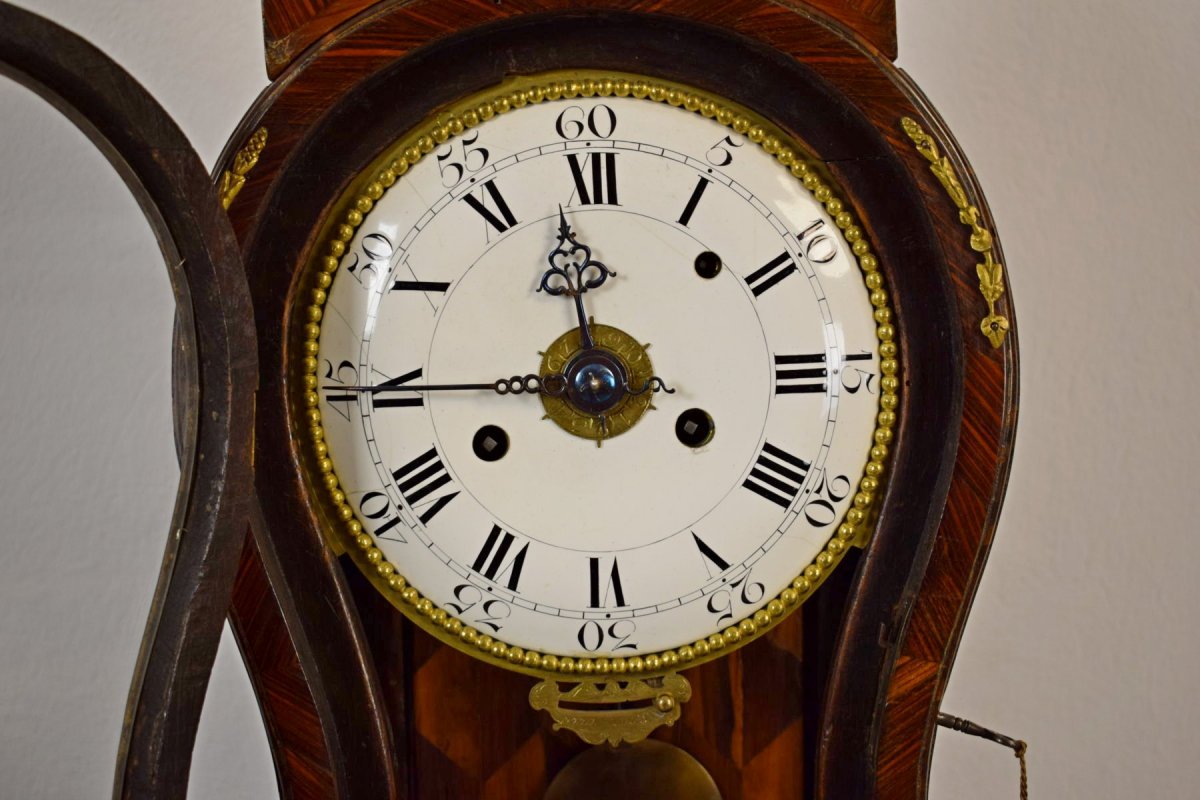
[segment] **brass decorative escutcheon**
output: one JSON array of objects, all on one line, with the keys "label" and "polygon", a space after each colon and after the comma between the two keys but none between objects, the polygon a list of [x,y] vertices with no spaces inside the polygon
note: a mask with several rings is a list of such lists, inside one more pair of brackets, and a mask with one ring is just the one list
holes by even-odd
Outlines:
[{"label": "brass decorative escutcheon", "polygon": [[[655,375],[646,346],[618,328],[593,322],[590,326],[595,347],[588,352],[582,348],[579,328],[572,329],[555,340],[542,355],[540,374],[564,374],[569,388],[564,396],[541,395],[546,417],[570,434],[598,442],[627,432],[653,405],[651,391],[635,394],[624,390],[623,385],[641,388]],[[615,384],[609,386],[610,375]]]}]

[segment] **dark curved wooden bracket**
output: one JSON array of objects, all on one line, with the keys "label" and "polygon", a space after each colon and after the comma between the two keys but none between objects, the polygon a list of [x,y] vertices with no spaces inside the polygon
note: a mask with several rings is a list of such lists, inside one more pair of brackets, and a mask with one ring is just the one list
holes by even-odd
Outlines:
[{"label": "dark curved wooden bracket", "polygon": [[257,364],[249,296],[234,238],[200,159],[169,116],[132,77],[85,40],[42,18],[0,1],[0,71],[42,96],[75,123],[109,159],[138,201],[158,239],[175,295],[183,344],[183,374],[188,375],[180,482],[171,528],[130,695],[118,760],[114,796],[126,798],[179,798],[185,796],[194,739],[235,576],[250,503],[251,439]]}]

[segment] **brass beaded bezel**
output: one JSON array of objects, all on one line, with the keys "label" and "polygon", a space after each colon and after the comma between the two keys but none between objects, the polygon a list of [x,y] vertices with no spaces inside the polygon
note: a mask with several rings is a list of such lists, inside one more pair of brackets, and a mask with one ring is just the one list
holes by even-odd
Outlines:
[{"label": "brass beaded bezel", "polygon": [[[300,373],[290,391],[300,407],[297,416],[307,428],[300,457],[314,494],[322,496],[323,531],[335,552],[346,552],[372,584],[401,612],[442,642],[493,665],[548,679],[617,675],[657,676],[704,663],[757,639],[789,615],[820,586],[852,546],[868,539],[875,497],[880,493],[899,402],[899,353],[894,339],[893,316],[875,255],[850,210],[802,155],[803,151],[783,130],[738,104],[674,82],[628,73],[568,70],[516,78],[448,106],[405,135],[362,173],[340,197],[316,240],[321,246],[310,256],[301,281],[311,301],[300,310]],[[844,236],[858,262],[876,321],[881,377],[880,408],[868,460],[850,507],[821,552],[786,588],[747,617],[690,644],[630,658],[574,657],[526,650],[477,631],[421,595],[384,556],[347,502],[328,454],[315,387],[323,306],[347,245],[377,200],[415,164],[445,141],[493,117],[530,104],[566,99],[600,96],[630,97],[665,103],[714,120],[754,142],[790,171],[826,210]],[[334,528],[340,528],[346,538],[339,539]]]}]

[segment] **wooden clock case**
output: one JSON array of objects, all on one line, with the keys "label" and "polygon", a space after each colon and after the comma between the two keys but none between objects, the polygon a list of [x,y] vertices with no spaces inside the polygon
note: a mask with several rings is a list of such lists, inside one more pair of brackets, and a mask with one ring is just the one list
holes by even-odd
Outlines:
[{"label": "wooden clock case", "polygon": [[[1006,483],[1016,414],[1016,326],[998,349],[978,329],[987,307],[980,295],[976,253],[956,207],[900,123],[911,116],[942,145],[985,229],[992,227],[985,202],[952,138],[925,98],[895,66],[894,8],[890,2],[608,2],[440,0],[311,3],[266,0],[267,67],[275,79],[232,137],[218,174],[256,129],[267,128],[268,144],[230,211],[254,297],[261,369],[257,425],[257,515],[230,613],[267,722],[285,797],[536,797],[582,744],[527,708],[530,679],[485,666],[418,633],[351,569],[344,569],[319,533],[312,495],[295,468],[298,409],[288,406],[297,321],[289,317],[294,294],[309,290],[294,279],[328,206],[356,173],[398,136],[443,102],[497,83],[507,75],[567,67],[634,69],[694,85],[753,107],[796,136],[825,168],[863,221],[891,290],[904,366],[900,418],[888,487],[874,538],[854,566],[843,566],[806,607],[764,640],[687,673],[696,691],[677,725],[658,734],[699,758],[726,797],[923,798],[940,698],[992,536]],[[1013,317],[1006,297],[998,311]]]},{"label": "wooden clock case", "polygon": [[[726,798],[924,798],[938,706],[989,546],[1006,485],[1016,416],[1017,340],[988,208],[954,140],[921,94],[895,66],[894,6],[886,0],[584,2],[509,0],[264,0],[268,70],[275,80],[235,132],[215,174],[246,179],[224,220],[183,135],[138,85],[85,41],[0,2],[0,70],[49,98],[88,133],[124,175],[162,240],[180,306],[177,412],[184,475],[177,516],[131,697],[117,781],[120,797],[181,797],[225,601],[262,709],[284,798],[540,797],[557,771],[585,746],[527,707],[528,678],[490,667],[420,634],[341,561],[319,530],[319,510],[297,466],[298,410],[290,405],[299,293],[309,289],[297,278],[330,202],[379,151],[438,105],[517,73],[571,67],[639,71],[697,86],[754,108],[800,140],[859,216],[890,288],[903,364],[900,417],[874,537],[799,613],[755,643],[687,672],[695,693],[676,726],[655,734],[699,758]],[[255,167],[235,156],[261,128],[268,135]],[[255,324],[236,261],[240,248]],[[250,531],[233,581],[240,532]],[[909,117],[932,138],[915,137]]]}]

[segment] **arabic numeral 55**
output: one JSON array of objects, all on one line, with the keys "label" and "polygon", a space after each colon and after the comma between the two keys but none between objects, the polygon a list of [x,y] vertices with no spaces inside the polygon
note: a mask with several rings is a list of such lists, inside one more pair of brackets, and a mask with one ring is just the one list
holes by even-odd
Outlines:
[{"label": "arabic numeral 55", "polygon": [[464,135],[461,139],[444,145],[438,152],[436,156],[439,171],[445,187],[452,188],[462,181],[467,175],[477,173],[489,163],[490,151],[482,147],[473,147],[478,141],[480,133],[476,130]]},{"label": "arabic numeral 55", "polygon": [[707,606],[708,611],[717,616],[716,625],[723,626],[726,621],[734,622],[735,611],[739,617],[748,613],[747,607],[754,606],[765,598],[765,587],[762,583],[752,581],[750,570],[742,577],[713,593],[709,598]]},{"label": "arabic numeral 55", "polygon": [[827,527],[836,521],[836,516],[835,504],[839,503],[849,496],[852,486],[847,476],[841,475],[831,478],[823,473],[815,490],[805,505],[802,513],[809,524],[817,528]]}]

